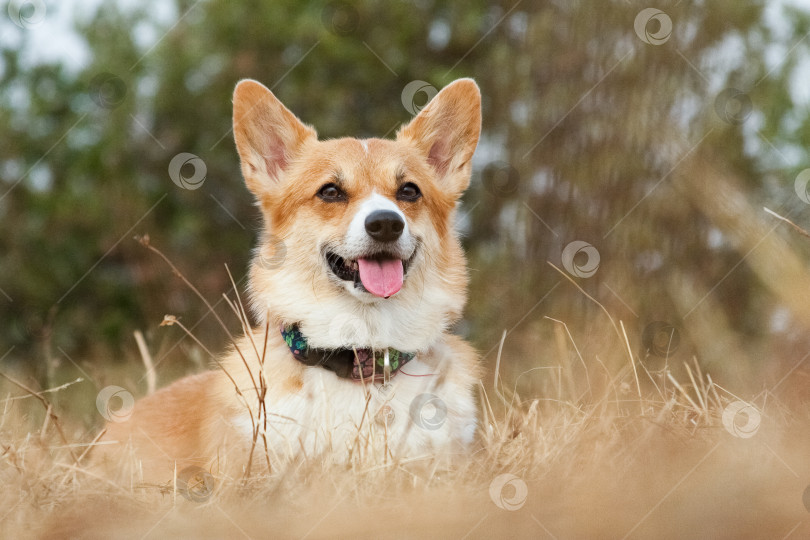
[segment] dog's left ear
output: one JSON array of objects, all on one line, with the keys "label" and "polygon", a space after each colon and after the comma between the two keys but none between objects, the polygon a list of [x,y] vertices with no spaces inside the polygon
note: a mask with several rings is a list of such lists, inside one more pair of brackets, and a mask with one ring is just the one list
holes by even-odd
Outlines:
[{"label": "dog's left ear", "polygon": [[479,139],[481,127],[481,100],[479,88],[471,78],[458,79],[441,90],[409,124],[400,129],[397,135],[397,140],[406,141],[416,146],[423,154],[435,172],[440,185],[458,198],[469,185],[471,170],[471,160]]}]

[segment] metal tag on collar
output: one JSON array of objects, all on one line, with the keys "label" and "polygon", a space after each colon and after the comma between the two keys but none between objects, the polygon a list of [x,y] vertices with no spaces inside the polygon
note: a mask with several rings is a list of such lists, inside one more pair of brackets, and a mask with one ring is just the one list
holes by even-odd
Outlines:
[{"label": "metal tag on collar", "polygon": [[383,385],[386,386],[390,383],[391,374],[391,370],[389,349],[387,347],[384,352],[383,378]]}]

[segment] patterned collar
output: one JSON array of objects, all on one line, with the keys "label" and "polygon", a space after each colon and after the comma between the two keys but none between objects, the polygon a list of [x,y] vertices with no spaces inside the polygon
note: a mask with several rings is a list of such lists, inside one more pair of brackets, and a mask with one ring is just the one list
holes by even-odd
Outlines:
[{"label": "patterned collar", "polygon": [[307,366],[319,366],[333,372],[339,377],[357,381],[370,380],[386,382],[405,364],[415,357],[415,353],[407,353],[391,348],[381,350],[344,348],[332,349],[310,348],[307,340],[296,324],[281,326],[281,335],[295,359]]}]

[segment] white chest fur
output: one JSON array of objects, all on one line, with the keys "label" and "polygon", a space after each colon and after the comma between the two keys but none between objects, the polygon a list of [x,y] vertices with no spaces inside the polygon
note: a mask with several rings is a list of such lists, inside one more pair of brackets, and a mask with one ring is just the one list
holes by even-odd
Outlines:
[{"label": "white chest fur", "polygon": [[[470,385],[453,382],[454,378],[436,373],[434,368],[416,358],[403,367],[386,386],[379,383],[363,384],[340,378],[323,368],[306,368],[302,387],[298,392],[267,402],[268,422],[266,434],[272,453],[290,458],[303,453],[309,457],[321,455],[336,462],[345,462],[356,457],[372,455],[400,457],[410,457],[461,451],[472,441],[476,428],[476,409]],[[248,439],[252,436],[252,421],[246,412],[232,419],[234,424]]]}]

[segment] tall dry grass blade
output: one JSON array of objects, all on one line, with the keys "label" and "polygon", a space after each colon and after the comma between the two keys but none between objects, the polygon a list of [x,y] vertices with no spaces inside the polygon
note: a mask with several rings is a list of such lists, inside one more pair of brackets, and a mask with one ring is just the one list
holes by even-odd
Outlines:
[{"label": "tall dry grass blade", "polygon": [[175,275],[180,278],[183,282],[205,305],[234,344],[234,349],[240,357],[251,378],[252,385],[258,392],[258,388],[250,370],[246,359],[236,343],[236,340],[221,318],[208,301],[199,291],[171,261],[171,260],[158,249],[151,245],[148,236],[136,237],[140,244],[159,256],[172,270]]},{"label": "tall dry grass blade", "polygon": [[126,495],[131,495],[131,492],[105,477],[94,472],[90,469],[71,464],[54,462],[55,467],[60,467],[68,469],[71,471],[82,473],[82,474],[96,479],[103,482],[115,490]]},{"label": "tall dry grass blade", "polygon": [[237,301],[235,305],[224,292],[222,295],[225,301],[236,315],[239,320],[242,327],[243,334],[249,338],[257,358],[257,360],[260,356],[258,349],[255,343],[253,333],[240,295],[234,279],[228,265],[225,263],[225,269],[236,295]]},{"label": "tall dry grass blade", "polygon": [[[268,473],[272,471],[272,466],[270,460],[270,453],[267,438],[267,420],[266,395],[268,388],[266,383],[264,366],[269,335],[269,317],[265,318],[265,327],[262,353],[260,353],[256,344],[254,333],[249,320],[238,288],[228,265],[226,263],[225,267],[236,296],[236,303],[234,303],[223,293],[223,298],[238,317],[244,334],[249,339],[259,364],[258,421],[255,427],[249,461],[244,480],[247,482],[252,464],[252,457],[260,434],[262,437]],[[250,373],[252,379],[254,374]]]},{"label": "tall dry grass blade", "polygon": [[176,325],[182,329],[204,352],[206,352],[223,371],[232,383],[238,395],[244,397],[238,385],[231,375],[220,361],[218,356],[211,351],[187,328],[173,315],[165,315],[163,320],[160,324],[160,326],[172,326]]},{"label": "tall dry grass blade", "polygon": [[235,294],[236,295],[237,303],[241,311],[237,314],[244,329],[250,328],[250,324],[244,306],[240,293],[229,267],[228,264],[224,264],[225,268]]},{"label": "tall dry grass blade", "polygon": [[639,361],[639,364],[644,371],[651,383],[653,384],[662,400],[662,401],[666,401],[666,387],[662,390],[649,370],[643,361]]},{"label": "tall dry grass blade", "polygon": [[104,428],[98,433],[84,451],[78,457],[79,461],[83,460],[86,456],[95,446],[98,442],[107,432],[107,428]]},{"label": "tall dry grass blade", "polygon": [[558,399],[562,400],[562,381],[565,370],[567,388],[569,395],[573,397],[575,395],[574,382],[570,369],[563,370],[562,365],[568,366],[570,362],[568,358],[568,348],[564,333],[561,325],[554,325],[553,332],[554,332],[555,344],[557,350],[558,362],[560,366],[557,379],[557,395]]},{"label": "tall dry grass blade", "polygon": [[702,395],[701,388],[697,383],[690,367],[685,361],[684,365],[687,371],[689,377],[695,390],[696,396],[704,413],[704,414],[708,414],[708,409]]},{"label": "tall dry grass blade", "polygon": [[505,397],[502,392],[499,388],[500,378],[500,367],[503,348],[505,340],[507,335],[507,331],[503,330],[501,338],[499,342],[494,375],[493,388],[495,392],[501,399],[505,405],[510,406]]},{"label": "tall dry grass blade", "polygon": [[[583,367],[589,394],[591,397],[593,394],[588,369],[583,357],[573,338],[573,337],[566,323],[561,321],[547,316],[543,317],[560,324],[563,327]],[[567,363],[569,383],[572,389],[575,387],[574,383],[572,370],[570,368],[570,363]],[[571,399],[578,399],[578,397],[572,390]]]},{"label": "tall dry grass blade", "polygon": [[156,374],[152,357],[149,351],[142,333],[140,330],[135,330],[133,334],[137,344],[141,358],[146,368],[147,392],[147,396],[154,393],[156,389]]},{"label": "tall dry grass blade", "polygon": [[[41,395],[58,392],[74,385],[85,381],[86,379],[80,377],[74,380],[55,387],[40,391],[37,393]],[[25,400],[35,396],[29,394],[18,396],[10,396],[10,394],[2,401],[4,405],[3,415],[7,414],[9,403],[18,400]],[[0,427],[2,427],[2,423],[0,423]]]},{"label": "tall dry grass blade", "polygon": [[610,394],[612,393],[617,412],[621,411],[621,401],[619,398],[619,393],[617,381],[624,378],[624,370],[627,369],[625,365],[617,374],[613,375],[603,361],[596,354],[595,356],[596,361],[602,366],[606,373],[609,382],[605,385],[605,393],[603,400],[607,403],[610,399]]},{"label": "tall dry grass blade", "polygon": [[175,460],[174,465],[172,484],[172,502],[173,506],[176,506],[177,492],[177,463]]},{"label": "tall dry grass blade", "polygon": [[643,399],[637,370],[635,361],[626,331],[622,321],[620,321],[621,328],[624,340],[624,344],[626,345],[630,363],[632,367],[633,372],[638,394],[640,407],[642,412],[641,411],[642,416],[644,414]]},{"label": "tall dry grass blade", "polygon": [[[232,302],[224,292],[221,296],[240,321],[244,335],[247,337],[254,352],[256,359],[260,362],[259,377],[259,386],[256,388],[258,405],[257,412],[258,416],[252,426],[252,440],[247,465],[243,477],[243,486],[246,485],[251,474],[252,469],[253,457],[260,432],[260,425],[266,425],[262,420],[262,404],[266,390],[260,356],[254,337],[252,329],[249,326],[241,301],[237,292],[238,305]],[[245,366],[252,380],[255,380],[252,369],[246,361]],[[226,270],[233,286],[236,287],[229,269],[226,264]],[[252,411],[249,410],[251,418],[253,417]],[[269,468],[269,455],[267,456]],[[246,402],[245,406],[249,408]]]},{"label": "tall dry grass blade", "polygon": [[613,318],[608,311],[602,304],[589,294],[565,272],[549,261],[546,262],[570,282],[584,295],[598,306],[599,306],[609,319],[618,337],[621,339],[621,334]]},{"label": "tall dry grass blade", "polygon": [[49,402],[43,421],[43,423],[40,429],[40,440],[44,445],[45,441],[45,437],[50,421],[50,415],[53,409],[52,405]]},{"label": "tall dry grass blade", "polygon": [[722,386],[714,382],[714,386],[731,396],[736,400],[744,402],[749,403],[749,401],[742,398],[733,393]]},{"label": "tall dry grass blade", "polygon": [[716,404],[718,407],[722,407],[722,401],[716,389],[717,386],[712,379],[710,374],[707,373],[707,378],[709,382],[709,388],[713,394],[715,398]]},{"label": "tall dry grass blade", "polygon": [[764,211],[783,221],[787,223],[791,226],[800,234],[806,237],[810,238],[810,233],[787,218],[771,210],[766,207],[762,207]]},{"label": "tall dry grass blade", "polygon": [[[248,412],[253,432],[257,433],[258,420],[254,414],[252,409],[248,403],[247,399],[232,376],[220,361],[218,357],[211,352],[202,342],[175,317],[170,315],[166,315],[161,325],[166,325],[168,326],[177,325],[209,355],[226,375],[234,387],[237,395]],[[256,391],[258,396],[262,399],[262,389],[254,386],[254,390]],[[288,420],[293,419],[275,414],[273,415]],[[251,460],[252,458],[253,446],[251,449]],[[244,362],[244,356],[242,358]]]},{"label": "tall dry grass blade", "polygon": [[266,402],[267,385],[264,375],[264,367],[267,350],[269,334],[269,328],[270,322],[269,317],[266,317],[264,341],[260,362],[260,379],[261,391],[259,399],[259,403],[260,409],[263,413],[263,430],[262,435],[266,459],[268,470],[268,474],[272,472],[270,457],[269,447],[267,439],[267,422],[268,416]]},{"label": "tall dry grass blade", "polygon": [[501,434],[501,430],[498,424],[496,416],[493,409],[483,382],[479,381],[479,387],[482,397],[482,402],[485,406],[484,410],[487,416],[488,421],[487,426],[491,426],[497,433],[500,438]]},{"label": "tall dry grass blade", "polygon": [[667,372],[667,376],[669,379],[676,387],[681,393],[684,397],[694,409],[696,412],[700,413],[701,411],[700,407],[695,402],[689,395],[688,393],[672,375],[671,372]]},{"label": "tall dry grass blade", "polygon": [[709,397],[708,393],[708,389],[703,373],[696,356],[693,355],[692,357],[696,375],[697,380],[700,385],[701,392],[702,392],[706,399],[706,403],[708,404]]},{"label": "tall dry grass blade", "polygon": [[63,431],[57,415],[53,412],[52,407],[49,401],[39,393],[31,389],[13,378],[2,372],[0,372],[0,376],[27,392],[42,404],[46,411],[46,416],[50,417],[64,445],[66,445],[68,451],[73,459],[74,463],[78,466],[79,462],[78,458],[69,445],[70,445]]},{"label": "tall dry grass blade", "polygon": [[12,398],[9,393],[6,398],[3,402],[4,403],[3,408],[3,412],[0,416],[0,431],[4,428],[6,420],[9,410],[11,401],[15,398]]}]

